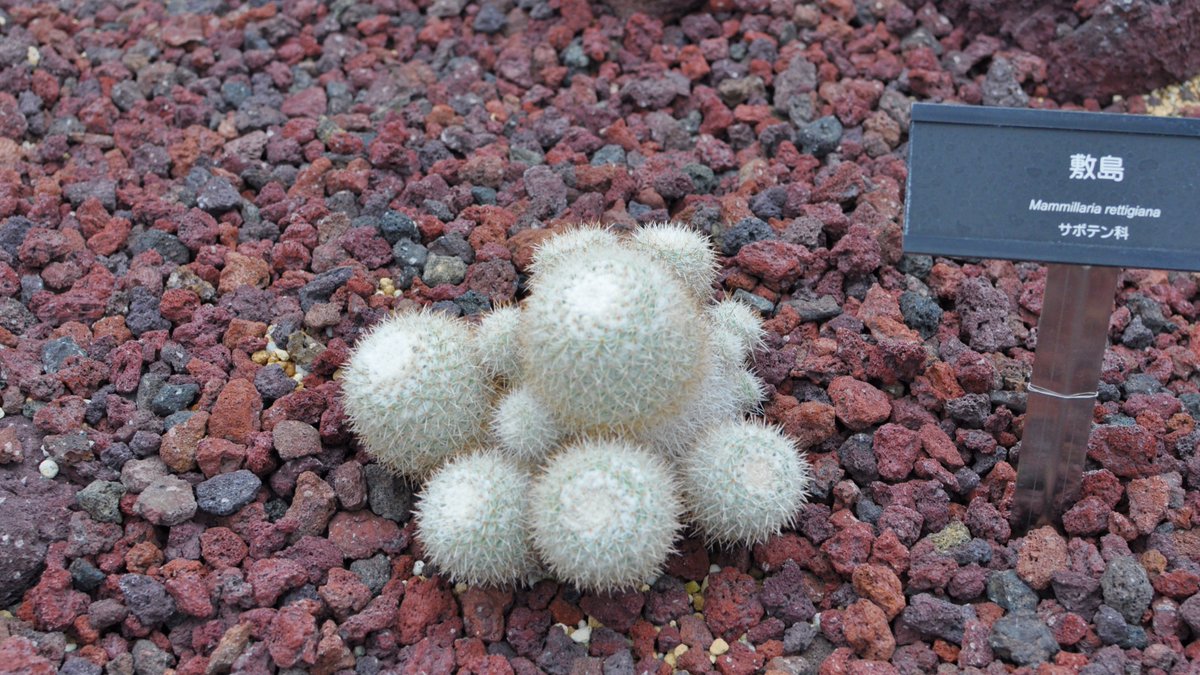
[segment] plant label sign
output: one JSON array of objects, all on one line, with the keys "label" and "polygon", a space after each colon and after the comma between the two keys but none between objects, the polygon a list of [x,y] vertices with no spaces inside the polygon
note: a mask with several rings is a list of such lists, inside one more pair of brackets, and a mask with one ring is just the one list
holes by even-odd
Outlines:
[{"label": "plant label sign", "polygon": [[912,107],[904,230],[905,252],[1075,264],[1200,271],[1200,119],[914,103]]}]

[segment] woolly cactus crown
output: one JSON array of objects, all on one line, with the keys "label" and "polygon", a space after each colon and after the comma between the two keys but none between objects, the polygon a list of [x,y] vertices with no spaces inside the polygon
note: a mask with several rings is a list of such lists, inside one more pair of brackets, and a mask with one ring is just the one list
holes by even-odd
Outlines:
[{"label": "woolly cactus crown", "polygon": [[537,397],[551,407],[566,431],[586,433],[627,431],[645,428],[659,419],[676,414],[700,379],[707,334],[703,321],[676,277],[645,253],[608,245],[596,245],[568,257],[546,270],[525,303],[520,332],[523,378]]},{"label": "woolly cactus crown", "polygon": [[529,481],[528,475],[511,460],[492,450],[453,458],[433,475],[424,487],[415,515],[425,553],[434,564],[455,579],[472,584],[508,584],[522,579],[532,568],[533,558],[523,521],[523,508]]},{"label": "woolly cactus crown", "polygon": [[666,464],[651,453],[620,441],[585,441],[565,449],[551,459],[543,474],[534,479],[527,512],[534,546],[542,560],[558,578],[571,581],[581,589],[602,591],[633,587],[658,574],[670,552],[680,524],[678,519],[681,508],[672,476]]},{"label": "woolly cactus crown", "polygon": [[372,456],[398,474],[421,478],[453,454],[482,440],[491,392],[485,371],[479,367],[466,323],[441,313],[419,311],[400,313],[378,324],[369,334],[360,339],[343,372],[342,385],[344,404],[352,428]]},{"label": "woolly cactus crown", "polygon": [[535,284],[549,270],[564,260],[576,258],[581,254],[596,248],[620,246],[620,239],[617,234],[600,225],[590,224],[575,227],[555,235],[545,240],[535,249],[529,269]]}]

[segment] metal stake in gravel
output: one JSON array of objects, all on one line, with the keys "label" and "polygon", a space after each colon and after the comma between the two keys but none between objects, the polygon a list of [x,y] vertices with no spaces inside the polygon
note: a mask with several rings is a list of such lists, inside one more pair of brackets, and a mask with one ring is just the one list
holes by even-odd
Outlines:
[{"label": "metal stake in gravel", "polygon": [[1119,266],[1200,271],[1200,228],[1195,228],[1200,210],[1200,120],[1124,115],[923,104],[912,105],[905,225],[905,252],[1049,262],[1045,294],[1038,326],[1037,352],[1030,382],[1013,511],[1013,524],[1021,530],[1058,520],[1077,496],[1083,471]]}]

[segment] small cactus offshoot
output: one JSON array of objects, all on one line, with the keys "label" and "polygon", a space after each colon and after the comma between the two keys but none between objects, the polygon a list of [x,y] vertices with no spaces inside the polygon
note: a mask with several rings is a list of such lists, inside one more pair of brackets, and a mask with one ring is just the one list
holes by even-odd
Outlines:
[{"label": "small cactus offshoot", "polygon": [[711,299],[718,266],[715,252],[708,237],[678,223],[662,223],[643,226],[632,234],[631,242],[634,247],[647,252],[667,266],[685,286],[689,292],[698,303],[706,303]]},{"label": "small cactus offshoot", "polygon": [[401,313],[379,324],[359,342],[344,371],[342,386],[345,409],[354,432],[378,461],[401,475],[418,478],[425,476],[452,455],[481,441],[484,437],[492,392],[485,372],[478,362],[467,324],[441,313],[419,311]]},{"label": "small cactus offshoot", "polygon": [[777,429],[757,422],[735,421],[713,426],[702,435],[691,452],[680,458],[676,465],[679,474],[690,521],[711,541],[726,544],[758,544],[791,524],[803,503],[811,480],[807,464],[793,441]]},{"label": "small cactus offshoot", "polygon": [[524,578],[532,568],[533,559],[523,521],[523,511],[529,480],[527,473],[514,462],[494,451],[483,452],[457,457],[441,467],[426,483],[415,512],[421,543],[429,560],[456,580],[472,584],[499,585],[514,583]]},{"label": "small cactus offshoot", "polygon": [[672,549],[679,526],[681,507],[668,465],[648,451],[620,441],[585,441],[569,447],[553,457],[531,488],[528,513],[534,548],[552,573],[584,590],[603,591],[634,587],[657,575]]},{"label": "small cactus offshoot", "polygon": [[474,332],[474,340],[481,364],[487,372],[493,376],[512,381],[518,377],[519,369],[518,340],[521,311],[518,305],[504,305],[496,308],[484,315]]},{"label": "small cactus offshoot", "polygon": [[561,432],[550,410],[526,387],[520,387],[505,394],[496,407],[492,420],[492,430],[502,450],[517,461],[524,463],[538,463],[554,449],[561,436]]}]

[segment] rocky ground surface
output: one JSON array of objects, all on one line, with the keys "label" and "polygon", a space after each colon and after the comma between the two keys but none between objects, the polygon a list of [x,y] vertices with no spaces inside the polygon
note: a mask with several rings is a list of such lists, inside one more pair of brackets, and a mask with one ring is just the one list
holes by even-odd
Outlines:
[{"label": "rocky ground surface", "polygon": [[[1037,669],[1049,673],[1191,672],[1200,652],[1200,491],[1197,278],[1131,269],[1121,276],[1081,499],[1064,518],[1065,531],[1012,532],[1007,523],[1045,272],[1039,265],[902,257],[900,221],[910,100],[1055,107],[1046,63],[1004,32],[969,31],[933,7],[897,2],[711,0],[701,11],[667,23],[637,13],[625,22],[583,0],[252,2],[209,0],[25,3],[0,1],[0,589],[0,671],[24,673],[537,673],[707,672],[870,673]],[[408,513],[414,494],[356,449],[338,399],[337,371],[360,332],[391,309],[426,304],[469,317],[521,294],[531,249],[555,227],[584,219],[628,226],[671,217],[713,234],[722,255],[721,292],[748,300],[770,317],[768,342],[755,367],[772,389],[765,413],[806,447],[818,478],[796,528],[752,549],[711,550],[689,537],[652,587],[598,597],[547,581],[525,589],[470,589],[442,580],[423,561]],[[1131,95],[1107,108],[1141,113],[1147,102]],[[1077,19],[1099,9],[1080,1]]]}]

